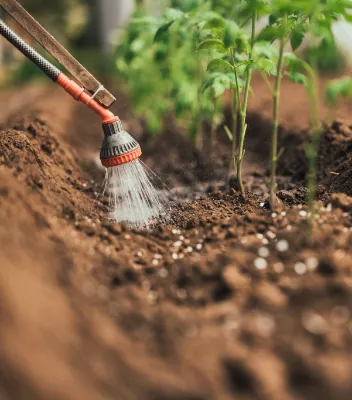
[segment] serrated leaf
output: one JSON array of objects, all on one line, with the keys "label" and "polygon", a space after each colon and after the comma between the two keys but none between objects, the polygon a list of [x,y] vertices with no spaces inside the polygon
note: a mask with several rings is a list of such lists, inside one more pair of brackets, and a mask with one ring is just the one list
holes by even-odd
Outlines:
[{"label": "serrated leaf", "polygon": [[154,37],[154,42],[157,42],[161,40],[172,25],[176,20],[174,20],[172,21],[167,23],[159,27],[159,28],[156,33]]},{"label": "serrated leaf", "polygon": [[304,38],[304,33],[301,31],[297,30],[293,30],[292,34],[291,35],[290,41],[293,52],[294,51],[298,49],[302,43]]},{"label": "serrated leaf", "polygon": [[219,39],[208,39],[204,41],[198,46],[198,50],[215,50],[219,52],[226,52],[226,48],[224,46],[223,42]]},{"label": "serrated leaf", "polygon": [[228,61],[221,59],[214,59],[208,64],[207,71],[212,72],[219,72],[224,73],[233,71],[233,67],[232,66]]},{"label": "serrated leaf", "polygon": [[287,71],[286,74],[292,81],[296,83],[301,84],[308,88],[309,87],[309,83],[308,79],[303,73],[295,71]]}]

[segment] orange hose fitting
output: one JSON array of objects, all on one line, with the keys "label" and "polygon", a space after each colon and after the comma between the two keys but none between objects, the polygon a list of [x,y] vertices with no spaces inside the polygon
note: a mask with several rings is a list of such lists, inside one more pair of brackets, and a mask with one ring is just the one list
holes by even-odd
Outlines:
[{"label": "orange hose fitting", "polygon": [[126,154],[106,159],[101,159],[101,162],[104,167],[109,168],[120,165],[125,164],[129,162],[131,162],[141,157],[142,153],[142,151],[140,147],[139,148]]},{"label": "orange hose fitting", "polygon": [[119,117],[115,116],[111,111],[107,109],[102,106],[85,91],[85,89],[65,75],[63,72],[58,77],[56,82],[68,93],[77,101],[79,101],[85,104],[102,118],[102,123],[106,124],[115,122],[119,120]]}]

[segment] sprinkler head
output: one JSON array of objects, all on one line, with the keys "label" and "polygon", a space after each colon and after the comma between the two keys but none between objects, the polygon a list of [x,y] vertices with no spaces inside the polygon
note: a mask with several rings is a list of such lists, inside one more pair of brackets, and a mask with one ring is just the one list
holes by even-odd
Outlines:
[{"label": "sprinkler head", "polygon": [[123,128],[121,121],[117,117],[110,121],[103,123],[104,137],[101,148],[100,157],[103,166],[109,168],[131,162],[139,158],[142,153],[139,143],[128,134]]}]

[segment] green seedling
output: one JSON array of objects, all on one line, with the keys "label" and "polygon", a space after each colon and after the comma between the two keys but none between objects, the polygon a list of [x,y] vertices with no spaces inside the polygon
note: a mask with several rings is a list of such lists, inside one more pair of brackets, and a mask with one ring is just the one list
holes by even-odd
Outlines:
[{"label": "green seedling", "polygon": [[[278,140],[279,117],[280,97],[281,83],[285,66],[285,61],[290,59],[285,57],[285,47],[290,42],[293,50],[298,49],[303,41],[307,28],[307,16],[302,14],[291,6],[287,6],[286,2],[281,0],[277,1],[273,1],[271,5],[273,7],[269,16],[269,24],[258,36],[258,40],[265,40],[272,44],[275,40],[279,42],[279,51],[268,54],[268,58],[277,64],[271,74],[276,76],[273,86],[268,79],[266,74],[262,74],[270,90],[273,100],[273,130],[271,144],[271,167],[269,189],[269,199],[272,209],[275,209],[277,185],[276,181],[277,165],[279,159]],[[297,74],[298,71],[291,69],[291,73]]]},{"label": "green seedling", "polygon": [[[322,132],[323,132],[320,117],[319,85],[317,69],[318,62],[314,59],[311,60],[310,64],[299,59],[292,54],[287,54],[286,58],[288,65],[288,70],[287,75],[294,81],[304,85],[308,89],[308,93],[311,105],[311,135],[310,140],[306,147],[308,163],[308,184],[309,198],[308,202],[309,212],[308,225],[309,227],[308,234],[310,240],[312,238],[314,218],[316,212],[315,205],[317,190],[317,162]],[[318,46],[323,42],[332,42],[334,38],[332,31],[332,24],[337,20],[343,18],[347,20],[351,20],[352,1],[340,0],[300,0],[300,15],[305,16],[309,21],[308,30]],[[330,99],[337,98],[339,93],[344,93],[348,95],[350,81],[345,81],[343,84],[330,87]]]},{"label": "green seedling", "polygon": [[[208,32],[209,37],[199,44],[198,49],[201,51],[206,50],[211,51],[214,57],[210,62],[208,66],[208,71],[219,74],[223,81],[228,81],[228,87],[232,93],[232,107],[233,120],[232,133],[227,126],[226,131],[228,136],[232,141],[232,158],[234,163],[237,180],[241,192],[244,193],[244,187],[242,177],[242,167],[245,154],[244,143],[247,127],[247,108],[252,74],[254,70],[269,72],[273,70],[272,58],[268,55],[271,51],[267,43],[255,43],[257,18],[263,11],[266,5],[265,1],[248,0],[244,2],[240,11],[242,18],[248,17],[251,22],[251,32],[250,36],[237,24],[231,20],[226,20],[220,16],[214,16],[214,18],[204,24],[204,31]],[[239,132],[237,132],[237,116],[240,115]]]}]

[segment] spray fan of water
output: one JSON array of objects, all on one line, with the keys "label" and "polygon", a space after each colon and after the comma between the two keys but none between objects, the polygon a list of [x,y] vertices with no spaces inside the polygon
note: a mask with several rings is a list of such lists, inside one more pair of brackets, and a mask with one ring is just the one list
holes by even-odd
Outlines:
[{"label": "spray fan of water", "polygon": [[107,195],[108,201],[108,220],[115,222],[124,222],[131,228],[141,229],[150,227],[156,223],[166,219],[166,203],[162,196],[153,184],[158,179],[155,174],[151,171],[138,159],[137,160],[111,168],[107,168],[105,179],[103,185],[103,195]]}]

